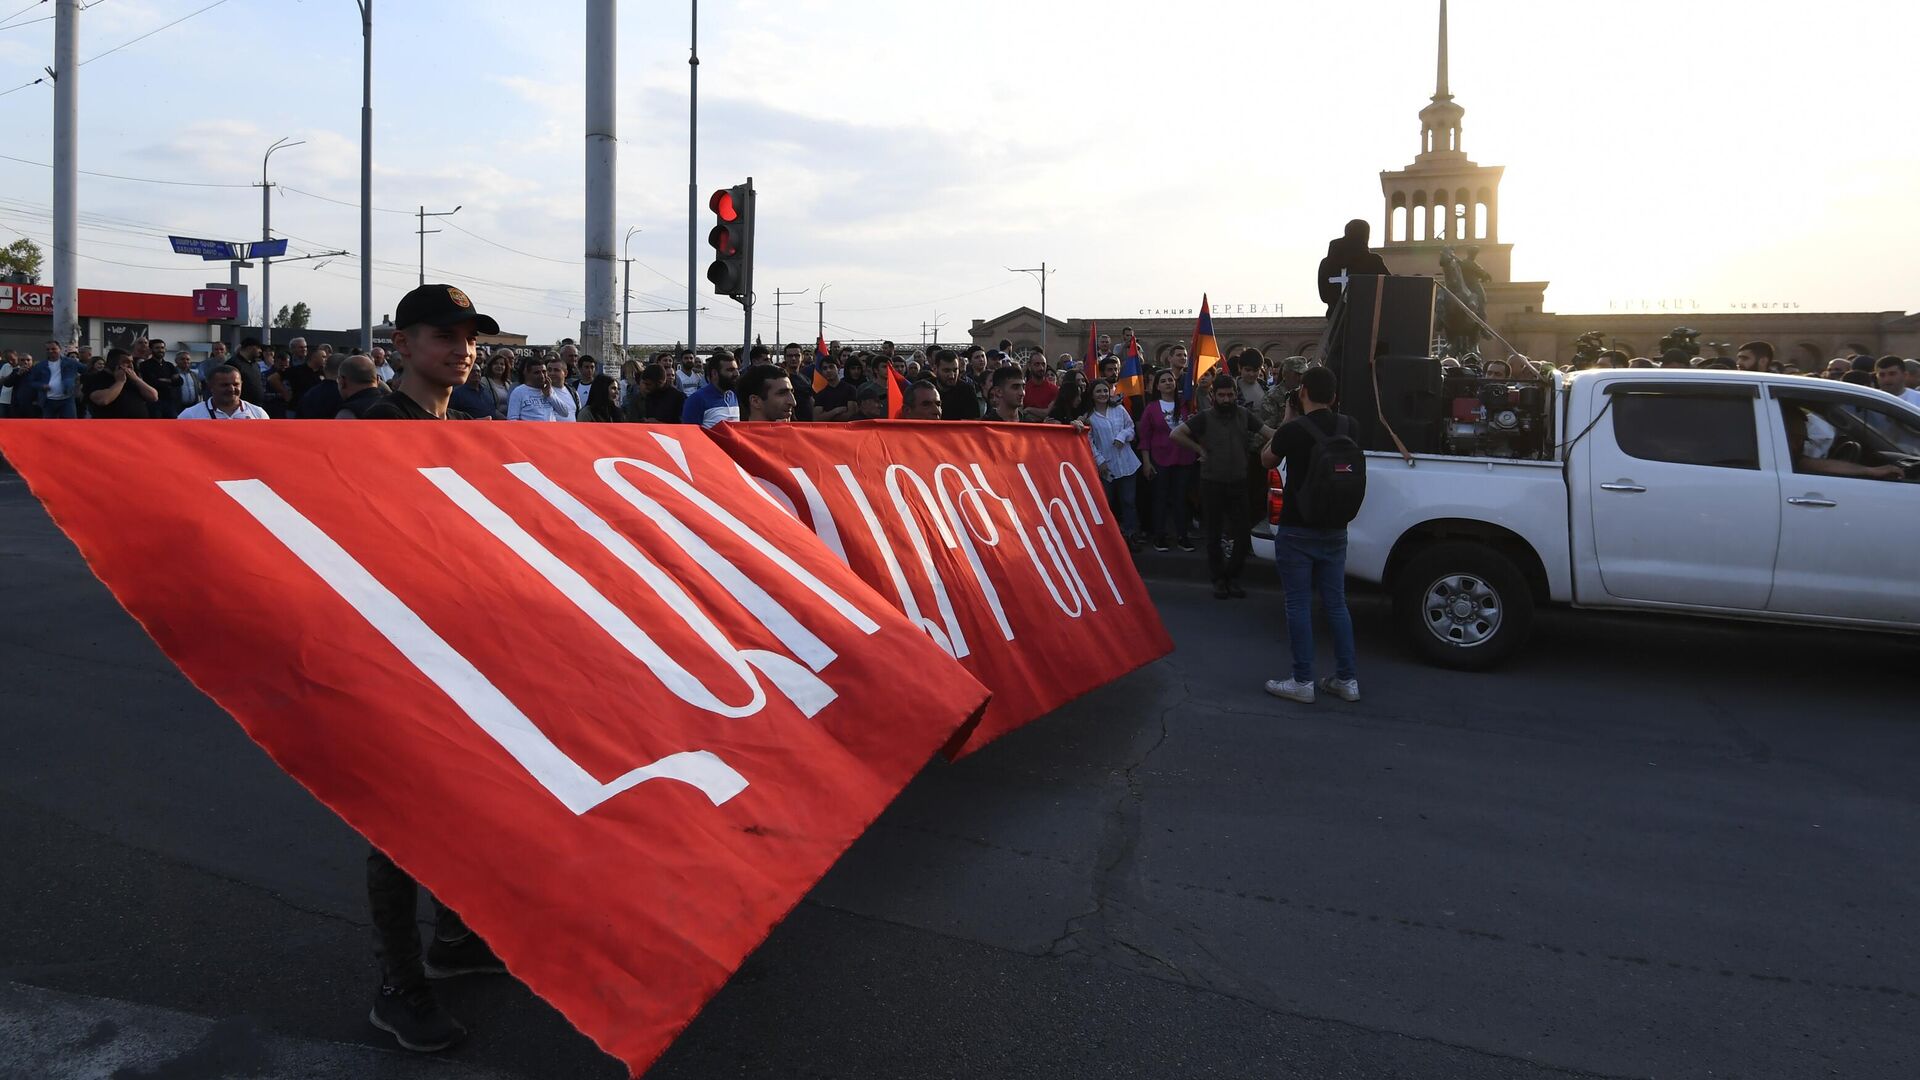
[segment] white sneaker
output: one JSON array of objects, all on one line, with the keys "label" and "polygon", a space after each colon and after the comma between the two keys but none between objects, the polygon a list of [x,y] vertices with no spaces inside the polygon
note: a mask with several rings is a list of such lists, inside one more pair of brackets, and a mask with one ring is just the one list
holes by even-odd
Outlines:
[{"label": "white sneaker", "polygon": [[1300,681],[1290,678],[1284,681],[1270,680],[1265,683],[1265,691],[1272,695],[1305,704],[1312,704],[1315,700],[1315,685],[1310,681]]},{"label": "white sneaker", "polygon": [[1317,684],[1317,689],[1322,692],[1339,697],[1346,702],[1356,702],[1360,700],[1360,694],[1357,679],[1351,679],[1343,680],[1332,677],[1321,678]]}]

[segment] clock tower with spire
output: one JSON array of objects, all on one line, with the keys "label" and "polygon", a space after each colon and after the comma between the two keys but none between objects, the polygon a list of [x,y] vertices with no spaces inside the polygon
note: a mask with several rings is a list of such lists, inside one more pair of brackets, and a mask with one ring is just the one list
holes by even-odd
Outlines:
[{"label": "clock tower with spire", "polygon": [[1505,167],[1477,164],[1465,154],[1462,137],[1463,107],[1455,101],[1449,85],[1448,1],[1440,0],[1436,84],[1432,99],[1420,112],[1421,146],[1411,166],[1379,174],[1385,202],[1385,227],[1377,250],[1394,274],[1438,276],[1442,249],[1452,246],[1463,259],[1468,247],[1478,247],[1477,263],[1492,276],[1488,286],[1489,319],[1499,326],[1494,309],[1498,305],[1504,314],[1541,311],[1546,282],[1513,283],[1510,245],[1499,241],[1499,187]]}]

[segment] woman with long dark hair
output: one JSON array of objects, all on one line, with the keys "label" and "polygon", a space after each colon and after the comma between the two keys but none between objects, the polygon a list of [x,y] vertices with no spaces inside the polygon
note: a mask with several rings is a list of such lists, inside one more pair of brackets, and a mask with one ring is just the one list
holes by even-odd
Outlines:
[{"label": "woman with long dark hair", "polygon": [[616,380],[612,376],[601,374],[592,379],[585,404],[575,418],[580,421],[603,422],[623,422],[625,417],[615,397]]},{"label": "woman with long dark hair", "polygon": [[1178,378],[1172,369],[1158,369],[1152,377],[1153,397],[1143,405],[1138,423],[1140,450],[1152,470],[1152,525],[1155,550],[1167,551],[1174,536],[1181,550],[1192,551],[1196,548],[1191,538],[1192,520],[1188,505],[1188,494],[1197,469],[1197,456],[1172,441],[1170,432],[1192,414],[1192,405],[1178,400]]},{"label": "woman with long dark hair", "polygon": [[1051,423],[1083,425],[1093,405],[1083,375],[1079,371],[1069,370],[1060,376],[1057,396],[1047,412],[1046,420]]},{"label": "woman with long dark hair", "polygon": [[513,367],[516,354],[504,346],[493,350],[488,354],[478,388],[486,395],[492,407],[492,417],[497,420],[507,420],[508,403],[515,385]]}]

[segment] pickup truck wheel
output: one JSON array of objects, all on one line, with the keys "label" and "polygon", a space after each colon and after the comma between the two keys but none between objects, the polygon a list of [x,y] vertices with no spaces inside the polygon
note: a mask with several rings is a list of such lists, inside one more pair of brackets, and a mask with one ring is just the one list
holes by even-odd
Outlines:
[{"label": "pickup truck wheel", "polygon": [[1428,661],[1442,666],[1467,670],[1485,669],[1501,661],[1528,636],[1533,612],[1533,598],[1527,582],[1512,561],[1493,547],[1471,542],[1440,542],[1413,557],[1398,575],[1393,590],[1395,614],[1414,649]]}]

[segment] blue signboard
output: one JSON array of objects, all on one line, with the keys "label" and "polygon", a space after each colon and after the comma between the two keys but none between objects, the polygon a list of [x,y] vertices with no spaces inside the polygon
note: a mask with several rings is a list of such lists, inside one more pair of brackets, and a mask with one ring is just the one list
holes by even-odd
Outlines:
[{"label": "blue signboard", "polygon": [[174,251],[179,254],[200,255],[205,261],[226,261],[235,260],[240,257],[235,244],[221,241],[173,236],[169,235],[169,239]]},{"label": "blue signboard", "polygon": [[276,240],[252,242],[249,245],[248,258],[271,258],[282,257],[286,254],[288,242],[285,238]]}]

